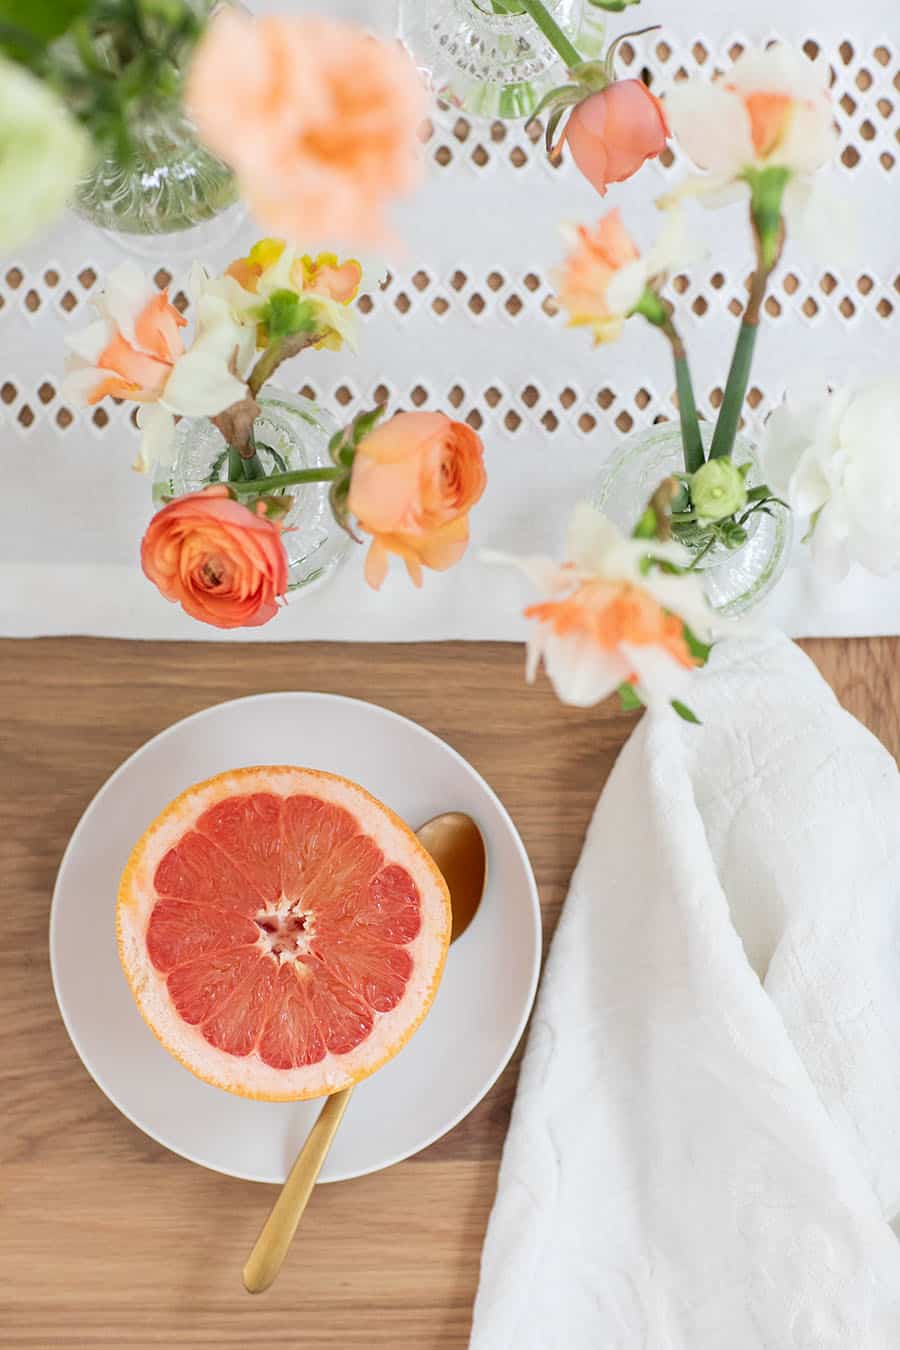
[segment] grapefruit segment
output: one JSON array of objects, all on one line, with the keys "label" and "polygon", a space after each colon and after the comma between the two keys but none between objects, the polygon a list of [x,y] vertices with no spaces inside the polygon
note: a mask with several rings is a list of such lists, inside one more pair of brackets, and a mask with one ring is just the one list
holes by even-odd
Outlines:
[{"label": "grapefruit segment", "polygon": [[150,826],[132,853],[120,885],[117,916],[120,957],[140,1011],[161,1042],[200,1078],[243,1095],[285,1100],[329,1094],[368,1075],[399,1050],[424,1017],[435,994],[450,937],[449,897],[443,879],[423,846],[398,818],[356,784],[318,771],[282,766],[231,771],[187,790]]}]

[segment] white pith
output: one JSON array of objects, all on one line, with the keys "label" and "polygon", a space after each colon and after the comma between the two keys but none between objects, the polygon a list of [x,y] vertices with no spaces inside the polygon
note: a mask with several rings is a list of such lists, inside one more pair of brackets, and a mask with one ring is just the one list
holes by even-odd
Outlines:
[{"label": "white pith", "polygon": [[[118,908],[120,951],[142,1014],[167,1048],[198,1075],[229,1090],[247,1095],[288,1100],[331,1093],[359,1079],[397,1052],[430,1005],[449,941],[450,915],[448,892],[432,863],[402,823],[361,788],[342,779],[297,768],[280,767],[238,771],[189,790],[168,817],[136,848],[126,872]],[[263,792],[284,797],[305,792],[351,811],[361,828],[383,852],[386,864],[395,863],[406,869],[419,889],[421,926],[417,937],[406,946],[414,967],[400,1002],[387,1013],[373,1013],[373,1027],[369,1036],[345,1056],[330,1054],[316,1064],[282,1071],[265,1063],[255,1050],[242,1059],[209,1045],[199,1029],[181,1020],[169,994],[165,978],[150,963],[146,945],[147,928],[157,897],[153,882],[158,864],[205,810],[227,796]],[[314,931],[314,915],[309,915],[307,933],[301,934],[298,953],[304,949]],[[260,912],[283,915],[289,911],[285,900]],[[271,949],[269,935],[260,931],[259,944],[263,950]],[[285,951],[276,958],[281,962],[295,959]]]}]

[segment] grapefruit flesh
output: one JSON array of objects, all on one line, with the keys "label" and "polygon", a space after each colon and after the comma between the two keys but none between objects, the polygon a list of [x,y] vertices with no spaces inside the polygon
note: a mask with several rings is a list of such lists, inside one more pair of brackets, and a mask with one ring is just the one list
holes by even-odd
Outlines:
[{"label": "grapefruit flesh", "polygon": [[201,1079],[242,1096],[291,1101],[335,1092],[371,1074],[403,1046],[428,1011],[439,983],[450,935],[451,920],[448,890],[430,855],[403,822],[357,784],[321,771],[280,766],[233,770],[197,785],[172,802],[141,837],[123,873],[116,910],[120,958],[141,1014],[166,1048]]}]

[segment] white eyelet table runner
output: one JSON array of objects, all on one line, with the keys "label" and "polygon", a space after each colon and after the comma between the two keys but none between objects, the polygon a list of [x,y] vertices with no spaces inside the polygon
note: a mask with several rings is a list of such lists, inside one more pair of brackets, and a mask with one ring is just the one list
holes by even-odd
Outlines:
[{"label": "white eyelet table runner", "polygon": [[[84,413],[62,400],[63,337],[91,321],[90,296],[124,255],[108,238],[71,216],[46,237],[0,262],[1,408],[5,481],[0,512],[0,635],[88,634],[132,638],[291,640],[302,638],[371,640],[512,639],[521,636],[521,584],[515,576],[479,563],[479,548],[558,553],[573,503],[589,494],[601,467],[625,434],[673,413],[673,380],[666,345],[636,321],[617,344],[593,350],[585,332],[568,330],[553,304],[551,272],[561,259],[560,220],[592,220],[617,205],[640,246],[650,246],[659,224],[652,200],[685,170],[683,162],[654,163],[600,200],[569,162],[554,170],[520,124],[480,123],[436,112],[425,147],[427,182],[399,214],[405,252],[390,261],[391,281],[361,317],[361,354],[307,353],[281,372],[285,386],[306,391],[343,418],[387,395],[392,408],[442,409],[477,426],[485,442],[490,487],[472,516],[472,547],[461,565],[446,574],[428,574],[421,592],[410,586],[398,561],[380,595],[362,583],[362,550],[321,590],[293,598],[284,613],[262,629],[224,633],[189,620],[144,580],[138,565],[139,541],[150,514],[149,482],[130,470],[137,442],[128,407],[106,403]],[[674,11],[668,0],[646,0],[640,9],[612,18],[611,30],[663,20],[663,29],[626,47],[621,72],[647,72],[661,95],[684,72],[706,78],[742,46],[780,36],[826,53],[835,70],[834,101],[842,135],[835,181],[858,204],[861,221],[860,258],[851,265],[806,257],[791,244],[774,278],[750,393],[749,431],[755,434],[790,380],[895,370],[900,362],[900,260],[896,227],[900,185],[900,51],[895,0],[848,6],[841,0],[759,0],[752,8],[719,0],[686,0]],[[699,405],[709,416],[724,379],[751,251],[744,211],[739,205],[718,213],[695,211],[710,253],[671,289],[691,352]],[[900,579],[884,582],[857,571],[837,589],[817,580],[800,549],[768,608],[768,620],[795,636],[900,633]],[[390,32],[394,0],[356,0],[330,8],[305,0],[291,10],[344,9]],[[146,259],[173,296],[186,288],[189,259]],[[258,234],[249,223],[209,264],[222,266]]]}]

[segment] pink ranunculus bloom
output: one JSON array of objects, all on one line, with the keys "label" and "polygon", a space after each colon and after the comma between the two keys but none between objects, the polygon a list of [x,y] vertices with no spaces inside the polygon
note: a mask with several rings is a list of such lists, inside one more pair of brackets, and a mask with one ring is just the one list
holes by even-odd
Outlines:
[{"label": "pink ranunculus bloom", "polygon": [[373,536],[365,566],[366,581],[375,589],[380,588],[387,571],[389,553],[401,556],[415,585],[422,584],[422,566],[443,571],[461,559],[468,542],[468,512],[482,495],[486,482],[481,438],[467,424],[453,421],[442,413],[413,412],[396,414],[362,441],[354,459],[348,504],[362,530]]},{"label": "pink ranunculus bloom", "polygon": [[609,183],[624,181],[637,172],[647,159],[657,157],[665,146],[670,133],[663,105],[642,81],[634,78],[614,82],[601,91],[589,95],[574,107],[565,126],[562,139],[568,146],[579,169],[601,195],[605,195]]},{"label": "pink ranunculus bloom", "polygon": [[233,499],[224,483],[179,498],[166,505],[152,518],[141,544],[141,562],[145,574],[169,601],[179,603],[189,616],[222,629],[263,625],[275,616],[288,585],[288,567],[279,524],[268,519],[260,503],[256,512]]},{"label": "pink ranunculus bloom", "polygon": [[424,89],[412,61],[399,46],[377,40],[358,27],[323,18],[270,15],[256,19],[225,8],[211,23],[194,56],[187,87],[187,103],[204,140],[236,170],[243,194],[258,220],[272,233],[291,240],[377,243],[385,238],[385,208],[390,200],[414,187],[419,175],[417,129],[425,113]]}]

